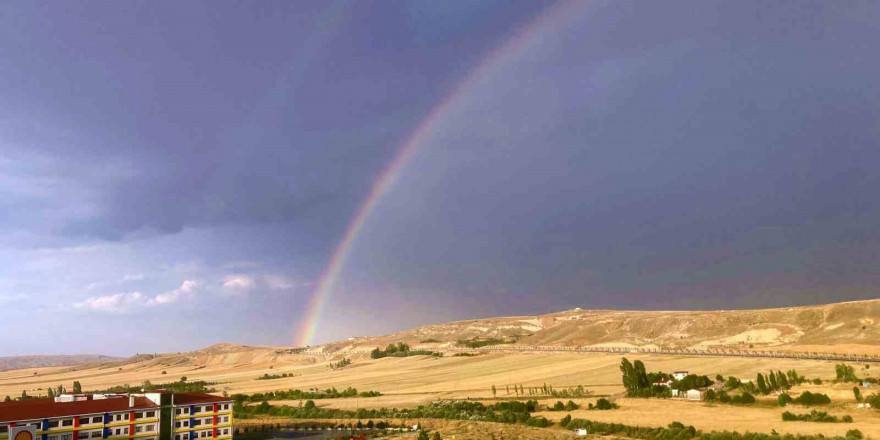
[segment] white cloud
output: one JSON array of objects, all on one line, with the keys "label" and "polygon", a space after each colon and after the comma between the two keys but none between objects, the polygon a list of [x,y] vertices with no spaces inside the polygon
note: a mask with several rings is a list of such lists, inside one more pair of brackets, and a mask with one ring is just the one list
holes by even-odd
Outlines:
[{"label": "white cloud", "polygon": [[93,297],[89,298],[84,301],[74,304],[74,308],[101,312],[126,313],[143,308],[174,303],[187,296],[192,295],[198,285],[195,281],[189,280],[185,280],[178,289],[150,297],[139,292],[120,293],[111,295]]},{"label": "white cloud", "polygon": [[75,308],[82,309],[105,312],[123,313],[131,311],[136,308],[146,305],[148,301],[146,297],[139,292],[130,292],[89,298],[82,302],[74,304]]},{"label": "white cloud", "polygon": [[156,305],[167,304],[176,302],[182,298],[193,293],[198,285],[195,281],[189,280],[185,280],[178,289],[172,290],[172,291],[156,295],[156,296],[148,301],[152,305]]},{"label": "white cloud", "polygon": [[255,283],[254,279],[246,275],[230,275],[228,276],[224,277],[222,287],[225,292],[232,294],[243,294],[255,287]]}]

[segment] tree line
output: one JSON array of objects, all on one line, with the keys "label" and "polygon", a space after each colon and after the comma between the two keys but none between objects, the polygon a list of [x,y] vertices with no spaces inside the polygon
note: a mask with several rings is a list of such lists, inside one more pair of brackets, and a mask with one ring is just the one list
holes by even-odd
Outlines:
[{"label": "tree line", "polygon": [[424,355],[438,357],[442,357],[443,353],[426,350],[412,350],[409,345],[403,342],[400,342],[396,344],[389,344],[384,351],[379,348],[378,347],[371,351],[370,355],[372,359],[378,359],[388,357],[404,357],[420,355]]},{"label": "tree line", "polygon": [[262,393],[256,393],[250,394],[238,393],[231,395],[232,400],[240,403],[247,402],[257,402],[277,400],[314,400],[340,398],[350,398],[361,397],[365,398],[382,396],[379,391],[367,391],[359,392],[356,388],[350,387],[340,390],[333,387],[328,389],[320,390],[315,388],[307,391],[296,389],[273,391]]}]

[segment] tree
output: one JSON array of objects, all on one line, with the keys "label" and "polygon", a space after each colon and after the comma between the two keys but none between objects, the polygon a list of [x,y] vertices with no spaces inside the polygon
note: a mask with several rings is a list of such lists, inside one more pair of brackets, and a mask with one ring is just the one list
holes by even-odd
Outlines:
[{"label": "tree", "polygon": [[366,427],[371,430],[372,430],[374,426],[374,422],[372,420],[368,420]]},{"label": "tree", "polygon": [[853,387],[853,393],[855,397],[856,401],[860,402],[862,399],[861,392],[860,394],[860,389],[857,387]]},{"label": "tree", "polygon": [[427,430],[421,429],[420,430],[417,439],[420,440],[430,440],[430,438]]},{"label": "tree", "polygon": [[26,392],[27,391],[23,390],[21,395],[21,399],[19,400],[27,400],[29,397]]},{"label": "tree", "polygon": [[781,371],[777,371],[777,380],[782,388],[785,388],[786,390],[791,388],[791,385],[788,380],[786,374],[782,373]]},{"label": "tree", "polygon": [[495,398],[497,394],[497,390],[495,385],[492,385],[491,389],[493,396],[493,398]]},{"label": "tree", "polygon": [[509,385],[507,385],[506,388],[506,394],[509,395],[510,393]]},{"label": "tree", "polygon": [[180,382],[185,382],[187,381],[187,377],[186,376],[182,376],[180,380]]},{"label": "tree", "polygon": [[432,437],[432,440],[442,440],[442,438],[438,431],[435,431]]},{"label": "tree", "polygon": [[390,355],[391,354],[395,353],[397,351],[397,347],[394,343],[390,344],[386,347],[385,353]]},{"label": "tree", "polygon": [[571,414],[568,414],[560,420],[560,426],[565,427],[570,423],[572,419]]},{"label": "tree", "polygon": [[73,384],[73,393],[82,393],[82,387],[79,381],[74,381]]},{"label": "tree", "polygon": [[4,401],[5,402],[11,402],[12,400],[10,396],[8,395],[6,395]]},{"label": "tree", "polygon": [[771,371],[768,375],[770,389],[775,390],[777,390],[779,387],[775,374]]},{"label": "tree", "polygon": [[55,394],[53,388],[49,387],[48,390],[48,398],[50,398],[50,399],[55,397]]},{"label": "tree", "polygon": [[313,400],[306,400],[304,408],[307,409],[312,409],[316,406]]},{"label": "tree", "polygon": [[59,384],[56,390],[56,395],[59,395],[64,394],[64,390],[63,385]]},{"label": "tree", "polygon": [[758,389],[759,390],[761,394],[765,394],[765,395],[769,393],[764,377],[761,373],[758,373],[757,379],[757,383]]},{"label": "tree", "polygon": [[845,364],[837,364],[835,367],[836,374],[836,378],[838,382],[854,382],[859,381],[855,374],[853,367]]}]

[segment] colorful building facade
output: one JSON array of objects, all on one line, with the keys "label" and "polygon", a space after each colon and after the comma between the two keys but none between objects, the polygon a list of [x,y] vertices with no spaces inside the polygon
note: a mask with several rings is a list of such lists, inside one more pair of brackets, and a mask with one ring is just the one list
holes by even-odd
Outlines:
[{"label": "colorful building facade", "polygon": [[232,401],[226,398],[203,393],[178,393],[159,391],[147,393],[117,394],[96,394],[62,395],[53,399],[35,399],[0,403],[0,440],[85,440],[100,439],[123,440],[182,440],[205,439],[224,440],[232,438],[233,429]]}]

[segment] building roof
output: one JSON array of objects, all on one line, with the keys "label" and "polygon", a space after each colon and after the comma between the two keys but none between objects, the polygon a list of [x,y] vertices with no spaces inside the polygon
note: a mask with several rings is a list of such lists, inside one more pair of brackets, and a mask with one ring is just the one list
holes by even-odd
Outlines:
[{"label": "building roof", "polygon": [[229,402],[233,399],[227,397],[217,396],[211,394],[195,392],[181,392],[179,393],[174,393],[173,402],[174,405],[181,405],[198,404],[222,402]]},{"label": "building roof", "polygon": [[129,407],[129,397],[114,397],[110,398],[69,402],[56,402],[52,399],[37,399],[7,402],[0,402],[0,422],[21,421],[48,418],[124,411],[134,409],[158,408],[156,404],[144,397],[134,397],[134,406]]}]

